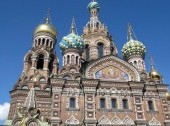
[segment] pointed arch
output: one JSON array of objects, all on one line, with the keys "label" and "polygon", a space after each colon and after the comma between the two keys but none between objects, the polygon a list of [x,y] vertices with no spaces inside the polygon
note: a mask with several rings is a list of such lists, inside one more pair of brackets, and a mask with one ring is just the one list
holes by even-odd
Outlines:
[{"label": "pointed arch", "polygon": [[79,125],[80,123],[78,119],[77,119],[72,115],[70,118],[65,121],[66,122],[64,123],[69,125],[70,124]]},{"label": "pointed arch", "polygon": [[123,122],[120,118],[115,115],[111,120],[111,124],[119,125],[123,124]]},{"label": "pointed arch", "polygon": [[149,125],[152,126],[161,126],[161,123],[154,117],[153,116],[152,120],[149,121]]},{"label": "pointed arch", "polygon": [[135,125],[134,121],[128,116],[126,116],[123,120],[123,124],[128,125]]},{"label": "pointed arch", "polygon": [[111,123],[111,122],[104,114],[98,121],[99,124],[105,124],[110,125]]}]

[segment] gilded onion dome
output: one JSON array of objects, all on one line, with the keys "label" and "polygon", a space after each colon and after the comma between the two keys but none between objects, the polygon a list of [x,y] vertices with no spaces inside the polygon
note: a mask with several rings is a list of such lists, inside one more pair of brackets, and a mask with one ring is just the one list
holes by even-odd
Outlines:
[{"label": "gilded onion dome", "polygon": [[128,41],[126,44],[125,43],[122,50],[122,54],[124,58],[124,59],[128,60],[131,56],[139,56],[143,58],[144,60],[146,50],[144,44],[143,46],[142,42],[139,41],[134,39],[132,35],[132,29],[130,25],[128,27],[128,38],[129,36]]},{"label": "gilded onion dome", "polygon": [[150,73],[149,73],[151,78],[155,80],[160,80],[161,79],[161,75],[154,69],[153,70],[152,69]]},{"label": "gilded onion dome", "polygon": [[61,42],[59,44],[60,47],[62,51],[63,51],[69,48],[73,48],[77,49],[81,51],[83,51],[84,43],[83,39],[78,35],[75,33],[75,27],[74,18],[72,24],[71,29],[71,33],[66,36],[63,37]]},{"label": "gilded onion dome", "polygon": [[55,38],[57,34],[56,28],[50,23],[50,19],[48,16],[45,21],[45,23],[41,24],[36,27],[34,31],[34,35],[38,33],[45,32],[43,33],[48,33],[54,36]]},{"label": "gilded onion dome", "polygon": [[87,7],[89,11],[89,12],[93,9],[97,9],[98,12],[100,8],[98,3],[94,1],[93,1],[89,3]]},{"label": "gilded onion dome", "polygon": [[151,76],[149,77],[155,80],[161,80],[161,76],[159,72],[156,70],[154,66],[152,56],[150,59],[151,66],[151,70],[149,74]]},{"label": "gilded onion dome", "polygon": [[167,91],[166,96],[167,100],[170,101],[170,93],[168,92]]}]

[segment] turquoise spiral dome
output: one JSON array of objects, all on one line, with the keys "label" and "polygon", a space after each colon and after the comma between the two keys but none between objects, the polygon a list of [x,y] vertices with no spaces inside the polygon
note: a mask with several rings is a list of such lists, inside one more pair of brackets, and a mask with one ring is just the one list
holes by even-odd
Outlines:
[{"label": "turquoise spiral dome", "polygon": [[137,55],[142,57],[143,59],[145,56],[146,48],[145,47],[141,42],[133,39],[130,39],[123,47],[122,52],[124,59],[128,60],[131,56]]},{"label": "turquoise spiral dome", "polygon": [[87,7],[89,11],[89,12],[93,9],[97,9],[98,12],[100,8],[100,7],[98,3],[94,1],[92,2],[90,2]]},{"label": "turquoise spiral dome", "polygon": [[82,38],[74,33],[72,33],[68,35],[63,37],[61,42],[59,44],[60,47],[62,51],[63,51],[69,48],[73,48],[77,49],[81,51],[83,51],[84,46],[84,42]]}]

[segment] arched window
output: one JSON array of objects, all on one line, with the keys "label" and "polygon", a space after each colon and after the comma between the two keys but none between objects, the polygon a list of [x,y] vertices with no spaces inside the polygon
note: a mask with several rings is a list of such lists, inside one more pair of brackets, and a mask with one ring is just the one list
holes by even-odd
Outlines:
[{"label": "arched window", "polygon": [[52,49],[52,41],[50,41],[50,46]]},{"label": "arched window", "polygon": [[103,56],[103,47],[104,47],[103,43],[98,43],[97,47],[98,51],[98,58],[104,57]]},{"label": "arched window", "polygon": [[123,109],[128,109],[128,103],[127,99],[123,99],[122,101],[123,107]]},{"label": "arched window", "polygon": [[70,62],[70,57],[71,56],[67,55],[67,64],[71,63]]},{"label": "arched window", "polygon": [[42,40],[42,44],[44,47],[45,43],[45,38],[43,38]]},{"label": "arched window", "polygon": [[37,62],[37,69],[43,69],[44,63],[44,57],[41,53],[38,57]]},{"label": "arched window", "polygon": [[117,107],[116,99],[111,99],[111,105],[112,109],[116,109]]},{"label": "arched window", "polygon": [[76,98],[72,97],[70,99],[70,108],[75,108],[76,106],[75,107],[76,103],[75,105],[75,99]]},{"label": "arched window", "polygon": [[50,61],[48,65],[49,72],[52,73],[53,68],[54,56],[52,55],[50,55]]},{"label": "arched window", "polygon": [[76,65],[78,65],[78,56],[76,56]]},{"label": "arched window", "polygon": [[153,101],[148,101],[148,105],[149,111],[154,111]]},{"label": "arched window", "polygon": [[89,53],[89,45],[87,43],[85,46],[85,57],[86,61],[88,61],[90,56]]},{"label": "arched window", "polygon": [[49,39],[47,39],[46,44],[46,46],[49,46]]},{"label": "arched window", "polygon": [[105,108],[105,98],[100,98],[100,108]]},{"label": "arched window", "polygon": [[99,22],[96,23],[96,28],[99,29]]},{"label": "arched window", "polygon": [[137,61],[134,61],[134,67],[137,68]]},{"label": "arched window", "polygon": [[38,40],[38,45],[40,45],[41,41],[40,37]]}]

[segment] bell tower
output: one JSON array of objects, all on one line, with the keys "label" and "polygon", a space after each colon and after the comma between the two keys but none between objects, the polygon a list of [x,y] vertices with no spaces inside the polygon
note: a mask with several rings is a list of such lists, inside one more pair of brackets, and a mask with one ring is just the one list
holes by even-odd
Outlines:
[{"label": "bell tower", "polygon": [[22,81],[27,80],[31,80],[35,73],[36,74],[37,74],[39,80],[42,81],[47,81],[49,77],[50,76],[55,75],[57,74],[58,66],[58,59],[56,55],[54,50],[56,42],[56,39],[57,33],[54,26],[51,23],[50,16],[48,15],[45,20],[43,24],[38,25],[34,31],[33,38],[33,45],[31,50],[25,55],[24,60],[24,66],[22,74]]},{"label": "bell tower", "polygon": [[[34,84],[34,88],[35,92],[42,92],[40,93],[36,93],[36,105],[37,103],[39,109],[44,113],[44,111],[41,107],[43,106],[41,105],[42,101],[41,96],[48,106],[50,109],[51,100],[50,96],[51,91],[50,78],[57,75],[58,73],[58,59],[55,53],[55,48],[57,33],[54,26],[52,25],[49,14],[45,19],[44,22],[36,27],[33,34],[33,43],[32,47],[26,54],[24,58],[24,65],[23,70],[21,76],[10,93],[11,97],[11,102],[13,102],[10,107],[9,117],[7,118],[12,119],[13,119],[18,108],[20,108],[27,105],[27,103],[24,103],[24,98],[25,100],[26,96],[30,88],[30,91],[33,91],[32,85]],[[41,115],[45,118],[48,118],[50,115],[50,113]]]},{"label": "bell tower", "polygon": [[98,16],[100,9],[99,4],[95,1],[93,0],[93,1],[89,3],[88,7],[87,7],[90,14],[90,20],[86,25],[84,28],[82,37],[83,37],[85,44],[84,52],[83,54],[83,58],[85,61],[89,61],[94,60],[100,58],[101,58],[104,56],[112,54],[115,55],[117,54],[117,49],[115,45],[111,35],[109,33],[106,25],[101,23]]}]

